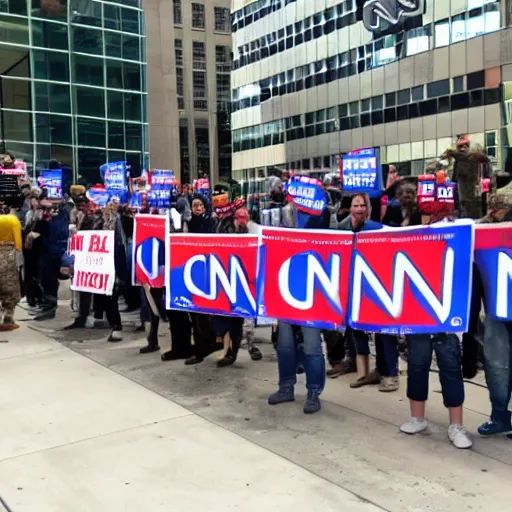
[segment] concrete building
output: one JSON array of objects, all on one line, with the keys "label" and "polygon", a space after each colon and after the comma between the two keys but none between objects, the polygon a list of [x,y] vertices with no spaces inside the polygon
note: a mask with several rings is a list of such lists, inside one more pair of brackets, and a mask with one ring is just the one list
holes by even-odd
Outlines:
[{"label": "concrete building", "polygon": [[496,168],[504,169],[509,146],[512,91],[512,30],[509,26],[512,1],[506,0],[232,0],[234,68],[232,82],[233,178],[242,180],[263,177],[275,168],[318,171],[338,169],[340,157],[345,153],[362,148],[378,148],[382,164],[396,164],[401,174],[421,174],[427,161],[439,155],[462,134],[469,134],[473,144],[484,146]]},{"label": "concrete building", "polygon": [[0,153],[8,152],[26,162],[29,175],[36,177],[41,169],[64,168],[70,174],[69,178],[89,183],[100,181],[99,166],[108,161],[126,160],[135,171],[143,166],[148,156],[146,112],[144,19],[139,0],[0,0]]},{"label": "concrete building", "polygon": [[183,182],[188,182],[201,174],[207,174],[212,182],[231,175],[230,99],[231,94],[230,77],[232,56],[231,41],[230,0],[144,0],[147,41],[147,73],[150,162],[151,168],[172,168]]}]

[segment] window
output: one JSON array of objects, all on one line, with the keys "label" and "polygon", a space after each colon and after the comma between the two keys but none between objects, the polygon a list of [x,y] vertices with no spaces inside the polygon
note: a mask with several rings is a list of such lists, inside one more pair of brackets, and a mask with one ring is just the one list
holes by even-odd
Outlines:
[{"label": "window", "polygon": [[77,122],[78,140],[78,145],[82,146],[103,147],[105,146],[106,130],[105,121],[78,118]]},{"label": "window", "polygon": [[214,26],[216,31],[229,32],[230,30],[230,12],[228,8],[216,7],[214,9],[215,20]]},{"label": "window", "polygon": [[[49,22],[41,20],[33,19],[32,23],[33,45],[49,49],[53,49],[68,50],[68,28],[64,25]],[[2,29],[2,37],[5,33],[5,29]],[[17,43],[21,41],[11,41]],[[1,38],[5,41],[5,37]],[[18,31],[22,33],[24,31]],[[9,24],[11,23],[9,19]]]},{"label": "window", "polygon": [[464,77],[462,76],[457,77],[453,78],[453,92],[460,92],[464,91]]},{"label": "window", "polygon": [[183,97],[184,95],[184,83],[183,68],[179,66],[176,70],[177,72],[177,95]]},{"label": "window", "polygon": [[[80,115],[95,117],[105,117],[105,105],[104,90],[96,88],[77,86],[75,86],[77,113]],[[103,147],[103,144],[99,145]],[[122,107],[121,112],[122,114]]]},{"label": "window", "polygon": [[178,39],[175,39],[175,54],[176,66],[178,66],[182,67],[183,65],[183,49],[182,40]]},{"label": "window", "polygon": [[34,70],[35,78],[45,79],[57,81],[68,82],[69,80],[69,72],[68,53],[61,53],[39,50],[33,50]]},{"label": "window", "polygon": [[197,41],[193,41],[193,69],[198,70],[206,70],[206,54],[205,43]]},{"label": "window", "polygon": [[477,72],[471,73],[467,75],[467,88],[468,90],[477,89],[485,87],[485,71],[479,71]]},{"label": "window", "polygon": [[423,52],[428,51],[430,48],[431,24],[426,26],[413,29],[407,32],[407,36],[406,53],[407,56],[414,55]]},{"label": "window", "polygon": [[430,98],[441,96],[445,95],[450,94],[450,84],[448,79],[439,81],[427,84],[427,96]]},{"label": "window", "polygon": [[197,119],[196,121],[195,136],[196,134],[197,157],[197,171],[208,175],[210,168],[209,139],[209,133],[208,126],[203,126],[201,120]]},{"label": "window", "polygon": [[72,27],[73,33],[73,50],[77,52],[99,55],[103,55],[102,31],[95,29],[91,29],[83,27],[74,26]]},{"label": "window", "polygon": [[454,16],[452,19],[451,42],[454,43],[466,40],[466,25],[465,14],[460,14],[462,15]]},{"label": "window", "polygon": [[[104,62],[103,58],[96,58],[89,56],[79,55],[77,54],[73,56],[74,64],[74,82],[89,85],[104,86]],[[122,83],[118,86],[121,87]]]},{"label": "window", "polygon": [[420,101],[424,99],[424,86],[417,86],[419,87],[414,87],[412,90],[412,100],[415,101]]},{"label": "window", "polygon": [[205,29],[205,9],[204,4],[192,3],[192,27],[194,28]]},{"label": "window", "polygon": [[60,144],[71,145],[72,143],[71,137],[72,131],[72,118],[69,116],[42,114],[36,114],[36,140],[39,142],[55,144]]},{"label": "window", "polygon": [[47,82],[34,82],[35,100],[35,105],[34,110],[45,112],[66,113],[71,113],[70,100],[70,96],[69,85],[55,84]]},{"label": "window", "polygon": [[435,46],[436,48],[445,46],[449,45],[450,39],[450,26],[448,18],[440,21],[435,24]]},{"label": "window", "polygon": [[410,89],[405,89],[397,92],[397,105],[403,105],[409,103],[410,103]]},{"label": "window", "polygon": [[193,94],[194,98],[206,98],[206,73],[198,71],[193,71]]},{"label": "window", "polygon": [[181,25],[182,23],[182,9],[181,0],[173,0],[173,12],[174,24],[178,24]]}]

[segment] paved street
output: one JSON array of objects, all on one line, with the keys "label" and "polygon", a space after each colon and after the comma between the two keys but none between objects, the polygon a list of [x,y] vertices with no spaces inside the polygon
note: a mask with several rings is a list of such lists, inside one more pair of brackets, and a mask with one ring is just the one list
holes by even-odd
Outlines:
[{"label": "paved street", "polygon": [[[23,328],[0,339],[1,394],[0,495],[11,511],[179,511],[212,510],[272,511],[301,510],[444,512],[508,510],[511,499],[512,440],[476,438],[473,451],[456,451],[446,438],[447,415],[442,403],[437,376],[433,373],[428,413],[433,426],[429,434],[410,438],[399,433],[398,426],[408,415],[403,376],[401,392],[384,396],[374,388],[350,390],[351,376],[327,382],[322,413],[309,417],[301,413],[305,391],[301,378],[295,403],[273,408],[266,405],[266,396],[276,388],[277,373],[272,345],[263,343],[264,361],[252,362],[244,350],[234,367],[217,370],[215,353],[201,365],[186,368],[182,362],[162,363],[158,354],[140,355],[141,336],[127,332],[123,343],[107,344],[108,330],[59,331],[73,316],[64,302],[55,321],[39,323],[22,322]],[[485,418],[488,410],[487,390],[479,385],[467,384],[466,423],[472,433]],[[161,331],[161,347],[167,348],[170,340],[164,326]],[[268,334],[263,328],[256,333],[264,339]],[[136,319],[126,315],[126,324]],[[28,318],[20,309],[19,318]]]}]

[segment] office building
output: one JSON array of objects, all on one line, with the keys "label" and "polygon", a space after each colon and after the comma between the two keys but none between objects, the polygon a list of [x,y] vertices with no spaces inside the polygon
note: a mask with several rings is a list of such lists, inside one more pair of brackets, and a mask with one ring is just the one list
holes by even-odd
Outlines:
[{"label": "office building", "polygon": [[341,155],[362,148],[379,149],[381,164],[395,164],[403,175],[420,175],[429,161],[438,156],[462,134],[468,134],[472,141],[487,151],[496,169],[504,169],[509,146],[512,91],[512,31],[509,27],[512,1],[504,0],[234,0],[232,14],[234,69],[232,77],[233,178],[244,180],[265,176],[276,169],[308,170],[319,173],[338,169]]},{"label": "office building", "polygon": [[151,163],[151,168],[172,168],[182,182],[189,182],[199,176],[207,175],[212,183],[231,175],[230,99],[231,95],[230,75],[232,58],[231,45],[230,0],[145,0],[144,4],[147,32],[147,53],[148,111]]},{"label": "office building", "polygon": [[86,183],[95,183],[100,180],[99,166],[108,161],[126,160],[136,173],[143,166],[148,156],[146,109],[144,17],[139,0],[0,0],[0,152],[8,152],[26,161],[29,175],[36,176],[39,170],[51,167],[66,167],[73,170],[74,179]]}]

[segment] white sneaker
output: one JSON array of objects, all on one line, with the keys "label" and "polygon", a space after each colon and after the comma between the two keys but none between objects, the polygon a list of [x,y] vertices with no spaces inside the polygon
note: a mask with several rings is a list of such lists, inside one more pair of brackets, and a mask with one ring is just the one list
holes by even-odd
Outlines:
[{"label": "white sneaker", "polygon": [[472,441],[467,431],[463,425],[451,424],[448,429],[448,436],[450,440],[455,447],[459,449],[468,449],[472,447]]},{"label": "white sneaker", "polygon": [[112,342],[119,342],[123,340],[121,331],[113,330],[107,341]]},{"label": "white sneaker", "polygon": [[417,418],[413,416],[410,421],[401,425],[400,427],[400,431],[408,435],[412,435],[420,433],[424,431],[428,428],[428,422],[424,419]]}]

